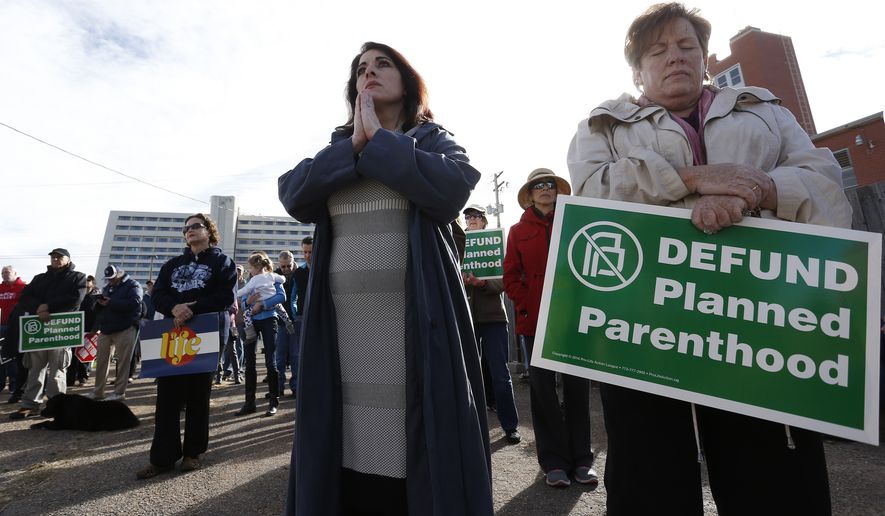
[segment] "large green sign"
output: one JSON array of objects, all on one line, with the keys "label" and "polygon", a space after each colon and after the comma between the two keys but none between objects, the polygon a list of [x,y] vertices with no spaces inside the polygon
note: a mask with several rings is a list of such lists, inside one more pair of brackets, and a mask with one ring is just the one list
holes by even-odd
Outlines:
[{"label": "large green sign", "polygon": [[51,314],[49,322],[43,323],[38,316],[24,316],[20,318],[19,328],[20,332],[19,347],[19,352],[27,352],[58,348],[75,347],[83,345],[84,331],[84,312],[68,312]]},{"label": "large green sign", "polygon": [[464,262],[461,270],[466,273],[472,273],[479,279],[494,279],[503,277],[503,263],[505,244],[503,229],[484,229],[466,232],[466,240]]},{"label": "large green sign", "polygon": [[705,235],[690,223],[688,210],[559,195],[544,286],[533,365],[878,445],[879,316],[881,238],[879,234],[753,218],[713,235]]}]

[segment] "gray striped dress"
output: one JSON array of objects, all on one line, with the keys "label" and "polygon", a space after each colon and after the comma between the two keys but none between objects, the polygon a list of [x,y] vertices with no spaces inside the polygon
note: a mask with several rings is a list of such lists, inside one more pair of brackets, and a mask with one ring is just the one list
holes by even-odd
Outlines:
[{"label": "gray striped dress", "polygon": [[403,196],[377,181],[365,179],[330,196],[327,205],[331,218],[333,238],[330,268],[330,284],[336,315],[343,400],[342,441],[342,466],[359,472],[401,478],[406,477],[405,388],[405,279],[408,255],[408,225],[409,203]]}]

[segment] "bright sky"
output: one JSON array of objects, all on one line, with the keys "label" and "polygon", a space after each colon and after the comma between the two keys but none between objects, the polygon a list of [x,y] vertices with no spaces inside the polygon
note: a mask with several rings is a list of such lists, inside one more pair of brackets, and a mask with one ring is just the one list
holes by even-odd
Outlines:
[{"label": "bright sky", "polygon": [[[492,204],[491,177],[500,170],[511,186],[503,192],[504,226],[518,221],[517,190],[531,170],[544,165],[567,177],[565,154],[578,122],[597,104],[633,88],[622,51],[626,27],[652,2],[514,2],[510,1],[380,2],[229,1],[175,0],[153,2],[0,0],[0,122],[124,173],[207,203],[210,195],[235,195],[244,214],[285,215],[277,196],[276,177],[326,145],[331,129],[347,120],[343,93],[350,61],[365,40],[384,42],[401,51],[425,78],[436,120],[452,131],[483,175],[470,203]],[[0,264],[13,264],[27,281],[46,268],[50,248],[67,247],[80,271],[94,273],[109,210],[207,211],[209,206],[144,185],[75,158],[0,125],[0,168],[2,180]],[[824,131],[884,109],[878,86],[885,83],[885,41],[881,1],[859,0],[843,10],[830,2],[714,1],[690,2],[714,25],[710,51],[723,58],[729,54],[728,39],[747,25],[792,37],[818,131]]]}]

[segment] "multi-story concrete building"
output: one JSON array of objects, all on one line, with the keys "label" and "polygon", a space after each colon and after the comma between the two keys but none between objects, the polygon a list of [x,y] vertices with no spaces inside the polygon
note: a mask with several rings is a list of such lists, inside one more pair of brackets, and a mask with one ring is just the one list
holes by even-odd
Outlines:
[{"label": "multi-story concrete building", "polygon": [[720,87],[731,86],[761,86],[771,91],[782,100],[782,104],[792,112],[801,126],[810,135],[814,135],[816,131],[814,122],[791,37],[764,32],[757,28],[748,26],[730,39],[731,55],[720,61],[715,53],[709,56],[708,69],[713,84]]},{"label": "multi-story concrete building", "polygon": [[[181,233],[185,218],[192,213],[174,213],[119,211],[110,211],[96,274],[101,279],[104,268],[110,263],[127,271],[133,278],[142,283],[155,277],[163,263],[182,252],[184,245]],[[289,217],[272,217],[240,214],[233,196],[212,196],[210,200],[210,215],[218,226],[220,238],[219,246],[238,263],[244,263],[250,254],[256,251],[265,251],[275,262],[281,250],[290,250],[298,263],[302,262],[301,242],[303,238],[313,234],[313,225],[301,223]]]}]

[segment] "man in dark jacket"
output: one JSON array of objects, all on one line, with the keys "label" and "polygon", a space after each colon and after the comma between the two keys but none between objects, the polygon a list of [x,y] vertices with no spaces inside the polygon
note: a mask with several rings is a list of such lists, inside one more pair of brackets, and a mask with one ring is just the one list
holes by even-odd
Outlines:
[{"label": "man in dark jacket", "polygon": [[[283,396],[286,379],[285,373],[287,366],[291,367],[291,374],[289,383],[291,392],[295,395],[297,384],[298,352],[298,329],[294,326],[296,315],[290,302],[286,302],[282,304],[292,326],[285,329],[281,328],[277,333],[275,345],[275,360],[278,372],[279,388],[278,393]],[[291,294],[294,283],[294,270],[296,265],[293,254],[289,250],[284,250],[279,255],[279,267],[273,272],[283,275],[286,279],[283,287],[287,297]]]},{"label": "man in dark jacket", "polygon": [[[19,337],[18,328],[21,315],[36,314],[44,323],[50,321],[50,314],[77,311],[86,291],[86,276],[82,273],[76,272],[68,251],[62,248],[57,248],[50,251],[51,262],[45,273],[38,274],[24,289],[10,320],[10,339],[17,344]],[[66,391],[66,369],[70,363],[71,353],[70,348],[61,348],[27,352],[23,358],[23,363],[28,369],[28,375],[22,400],[22,408],[10,415],[10,419],[22,419],[38,415],[43,396],[44,388],[49,398]],[[44,379],[48,374],[48,381],[44,387]]]},{"label": "man in dark jacket", "polygon": [[[141,285],[126,273],[113,265],[108,265],[104,271],[107,284],[96,302],[103,307],[99,315],[97,324],[100,332],[98,343],[98,354],[96,358],[95,385],[92,397],[96,399],[119,400],[124,398],[130,374],[131,359],[138,336],[142,307],[142,299],[143,295]],[[104,390],[107,378],[111,353],[115,348],[117,357],[117,373],[115,378],[114,393],[104,398]]]}]

